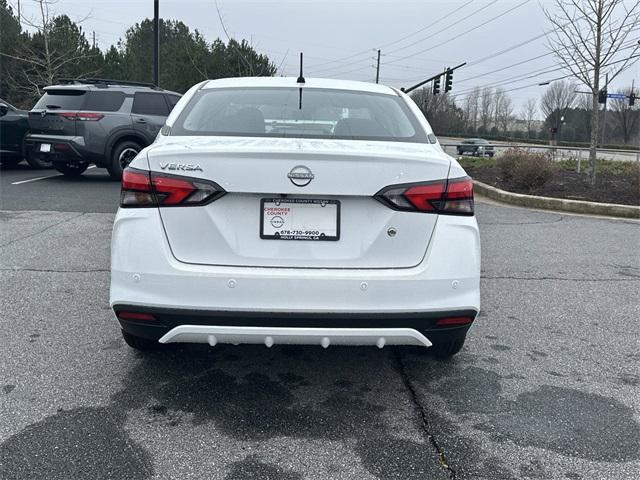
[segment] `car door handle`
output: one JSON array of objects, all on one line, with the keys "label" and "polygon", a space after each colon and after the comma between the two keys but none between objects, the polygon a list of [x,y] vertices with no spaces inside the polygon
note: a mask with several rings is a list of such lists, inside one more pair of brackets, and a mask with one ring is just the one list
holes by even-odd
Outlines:
[{"label": "car door handle", "polygon": [[143,118],[138,118],[134,121],[136,121],[136,123],[145,124],[148,122]]}]

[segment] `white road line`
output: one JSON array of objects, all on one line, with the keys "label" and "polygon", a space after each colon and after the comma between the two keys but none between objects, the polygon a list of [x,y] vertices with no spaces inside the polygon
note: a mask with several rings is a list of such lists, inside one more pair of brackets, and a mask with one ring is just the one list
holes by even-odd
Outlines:
[{"label": "white road line", "polygon": [[62,175],[63,174],[58,173],[58,174],[41,177],[34,178],[15,182],[12,182],[11,185],[18,185],[37,181],[45,179],[52,178]]},{"label": "white road line", "polygon": [[[37,181],[45,179],[52,178],[63,175],[63,174],[60,173],[56,174],[47,176],[34,178],[15,182],[12,182],[11,185],[18,185]],[[88,168],[88,169],[97,168],[95,167],[97,166],[93,165],[89,167]]]}]

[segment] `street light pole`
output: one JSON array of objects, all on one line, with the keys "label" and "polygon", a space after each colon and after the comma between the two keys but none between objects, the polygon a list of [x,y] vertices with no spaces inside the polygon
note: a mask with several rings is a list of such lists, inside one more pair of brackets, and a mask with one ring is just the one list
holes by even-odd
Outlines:
[{"label": "street light pole", "polygon": [[159,86],[159,33],[159,0],[154,0],[154,9],[153,32],[153,82],[155,86]]},{"label": "street light pole", "polygon": [[[602,129],[601,144],[601,148],[603,148],[605,143],[606,120],[607,118],[607,97],[605,97],[604,103],[603,120]],[[609,91],[608,90],[609,77],[607,72],[606,76],[605,85],[605,90]]]}]

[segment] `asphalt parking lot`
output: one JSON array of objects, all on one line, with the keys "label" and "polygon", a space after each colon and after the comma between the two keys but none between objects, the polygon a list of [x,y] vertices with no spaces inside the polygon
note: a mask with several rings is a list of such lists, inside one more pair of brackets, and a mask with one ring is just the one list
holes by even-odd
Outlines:
[{"label": "asphalt parking lot", "polygon": [[634,479],[640,477],[640,357],[638,323],[640,316],[640,223],[629,221],[565,215],[480,203],[477,208],[483,244],[482,311],[462,352],[451,360],[438,362],[416,350],[402,348],[290,347],[183,347],[148,355],[137,354],[124,344],[108,305],[110,231],[120,189],[103,170],[93,169],[76,181],[55,175],[55,171],[20,168],[0,172],[0,478],[5,479],[408,479]]}]

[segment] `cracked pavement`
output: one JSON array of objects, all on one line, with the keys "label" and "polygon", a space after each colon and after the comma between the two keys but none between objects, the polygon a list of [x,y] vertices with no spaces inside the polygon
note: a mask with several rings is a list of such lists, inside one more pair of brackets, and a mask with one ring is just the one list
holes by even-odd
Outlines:
[{"label": "cracked pavement", "polygon": [[483,245],[482,311],[461,354],[448,361],[435,361],[418,349],[404,348],[234,347],[185,346],[150,355],[137,354],[125,346],[108,306],[109,240],[119,187],[97,170],[74,182],[60,177],[15,186],[10,183],[34,173],[20,168],[2,172],[0,239],[0,478],[5,479],[393,479],[632,479],[640,477],[640,360],[638,326],[640,315],[640,224],[636,222],[564,215],[480,203],[477,207]]}]

